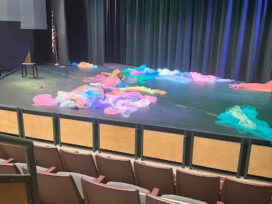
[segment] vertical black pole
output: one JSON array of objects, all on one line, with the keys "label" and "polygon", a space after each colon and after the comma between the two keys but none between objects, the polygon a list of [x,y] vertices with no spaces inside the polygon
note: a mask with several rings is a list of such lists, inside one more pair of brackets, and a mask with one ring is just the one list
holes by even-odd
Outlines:
[{"label": "vertical black pole", "polygon": [[185,168],[186,156],[186,151],[187,137],[187,131],[184,131],[183,147],[183,153],[182,164],[182,168]]},{"label": "vertical black pole", "polygon": [[58,38],[57,40],[58,46],[58,50],[59,56],[58,54],[59,63],[62,65],[67,65],[69,60],[68,45],[68,38],[66,24],[66,19],[65,4],[65,0],[51,0],[52,6],[55,15],[57,34]]},{"label": "vertical black pole", "polygon": [[192,169],[192,165],[193,155],[194,141],[194,132],[191,132],[191,141],[190,152],[189,167],[191,169]]},{"label": "vertical black pole", "polygon": [[248,171],[249,163],[251,152],[252,141],[250,138],[248,142],[248,147],[246,161],[245,169],[244,174],[244,178],[247,179],[248,177]]},{"label": "vertical black pole", "polygon": [[18,125],[18,129],[19,137],[24,138],[25,136],[24,129],[23,118],[22,109],[18,108],[16,109],[17,113]]},{"label": "vertical black pole", "polygon": [[241,169],[243,155],[244,149],[244,144],[245,142],[243,137],[241,140],[241,142],[240,151],[238,165],[236,177],[239,178],[240,177]]}]

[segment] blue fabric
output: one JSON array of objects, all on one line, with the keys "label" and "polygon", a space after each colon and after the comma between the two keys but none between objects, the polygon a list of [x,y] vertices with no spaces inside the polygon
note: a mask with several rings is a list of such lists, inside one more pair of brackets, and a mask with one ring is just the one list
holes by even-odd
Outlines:
[{"label": "blue fabric", "polygon": [[237,128],[239,132],[246,133],[250,133],[262,139],[268,140],[268,141],[272,142],[272,129],[266,121],[262,121],[256,118],[258,114],[258,112],[255,107],[251,106],[241,106],[236,105],[227,109],[226,112],[222,113],[218,116],[218,121],[217,119],[216,124],[222,125],[230,127]]}]

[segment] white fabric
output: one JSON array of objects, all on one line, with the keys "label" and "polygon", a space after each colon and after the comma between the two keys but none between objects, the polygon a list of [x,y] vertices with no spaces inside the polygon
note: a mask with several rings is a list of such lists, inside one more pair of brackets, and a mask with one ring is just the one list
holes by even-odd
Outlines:
[{"label": "white fabric", "polygon": [[[27,166],[27,164],[25,163],[14,163],[15,165],[18,169],[21,174],[24,174],[23,170],[23,166]],[[43,172],[47,170],[48,170],[48,168],[40,167],[41,166],[36,166],[36,170],[38,171],[42,171]]]}]

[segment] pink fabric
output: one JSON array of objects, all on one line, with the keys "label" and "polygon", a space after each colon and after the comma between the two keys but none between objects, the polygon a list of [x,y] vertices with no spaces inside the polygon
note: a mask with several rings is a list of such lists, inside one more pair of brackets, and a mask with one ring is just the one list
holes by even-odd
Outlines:
[{"label": "pink fabric", "polygon": [[95,83],[104,81],[107,77],[106,76],[98,75],[94,77],[91,77],[85,78],[84,77],[83,82],[91,82]]},{"label": "pink fabric", "polygon": [[256,91],[271,92],[272,90],[272,80],[264,84],[260,83],[246,83],[234,84],[230,84],[228,85],[232,88],[239,88],[243,89]]},{"label": "pink fabric", "polygon": [[131,75],[136,76],[140,74],[138,71],[133,70],[133,71],[130,72]]},{"label": "pink fabric", "polygon": [[58,104],[57,100],[52,97],[52,95],[48,94],[41,94],[36,96],[32,99],[33,101],[35,106],[54,106],[58,105]]},{"label": "pink fabric", "polygon": [[116,87],[116,84],[117,86],[120,82],[120,80],[118,78],[114,77],[107,77],[103,82],[103,87],[106,88],[112,88]]},{"label": "pink fabric", "polygon": [[110,107],[105,108],[104,111],[105,114],[121,114],[125,117],[129,117],[131,113],[132,113],[140,109],[140,108],[147,107],[151,104],[149,103],[155,103],[157,99],[157,98],[153,96],[143,95],[141,93],[137,92],[127,92],[119,90],[117,91],[113,90],[111,93],[107,93],[105,94],[105,98],[104,100],[100,100],[100,103],[110,105]]},{"label": "pink fabric", "polygon": [[193,81],[204,82],[209,82],[213,83],[216,79],[216,77],[211,75],[203,75],[196,72],[192,72],[190,73],[192,78],[193,78]]},{"label": "pink fabric", "polygon": [[130,72],[131,75],[136,76],[140,75],[144,75],[146,73],[143,71],[138,71],[134,70]]},{"label": "pink fabric", "polygon": [[157,97],[146,95],[145,94],[144,99],[145,99],[151,102],[152,103],[156,103],[157,99]]},{"label": "pink fabric", "polygon": [[120,111],[119,110],[112,107],[108,107],[104,109],[104,113],[107,114],[112,114],[110,115],[116,114],[120,114]]}]

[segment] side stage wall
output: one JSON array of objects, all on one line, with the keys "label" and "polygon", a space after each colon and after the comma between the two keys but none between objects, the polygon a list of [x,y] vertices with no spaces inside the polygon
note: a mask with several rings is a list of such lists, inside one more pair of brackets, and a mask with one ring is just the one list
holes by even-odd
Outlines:
[{"label": "side stage wall", "polygon": [[0,42],[0,69],[11,70],[18,67],[24,60],[28,51],[32,51],[34,46],[33,39],[33,31],[31,30],[21,30],[20,27],[20,23],[18,22],[0,22],[0,37],[1,35]]}]

